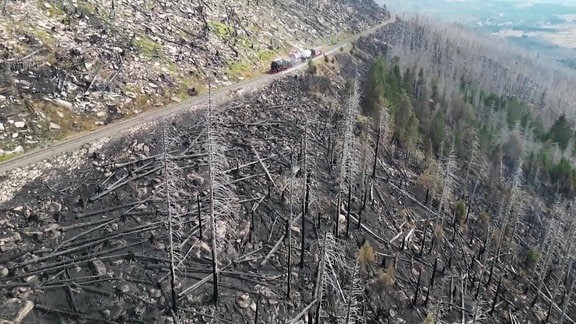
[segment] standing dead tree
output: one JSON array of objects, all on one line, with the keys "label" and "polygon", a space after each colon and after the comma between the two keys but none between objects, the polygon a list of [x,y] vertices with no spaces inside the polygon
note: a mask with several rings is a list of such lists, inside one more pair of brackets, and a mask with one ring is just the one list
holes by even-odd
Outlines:
[{"label": "standing dead tree", "polygon": [[[358,172],[358,166],[359,162],[356,158],[360,155],[358,151],[359,145],[356,137],[354,133],[354,129],[360,105],[360,98],[358,80],[353,81],[346,107],[343,129],[343,146],[340,170],[339,189],[338,200],[341,201],[341,197],[344,192],[348,193],[347,209],[346,216],[346,234],[348,237],[350,225],[351,199],[353,182]],[[340,204],[336,208],[340,210]]]},{"label": "standing dead tree", "polygon": [[347,291],[347,297],[346,316],[343,324],[364,323],[363,319],[360,313],[360,307],[363,303],[361,299],[363,294],[363,286],[362,281],[360,275],[360,264],[357,258],[352,270],[350,278],[351,282]]},{"label": "standing dead tree", "polygon": [[318,278],[321,282],[317,296],[316,318],[315,323],[323,323],[322,318],[334,323],[361,323],[359,312],[363,287],[360,279],[359,272],[360,266],[358,260],[352,261],[345,257],[348,253],[343,244],[340,244],[330,232],[327,232],[323,241],[324,246],[322,258],[322,275]]},{"label": "standing dead tree", "polygon": [[204,144],[207,153],[208,183],[208,213],[210,230],[212,274],[199,282],[185,289],[179,293],[179,298],[189,293],[208,281],[211,276],[213,287],[213,300],[214,304],[218,303],[219,293],[219,275],[222,264],[227,264],[237,256],[232,243],[237,235],[237,221],[238,199],[236,195],[234,186],[227,172],[229,165],[225,155],[226,149],[223,138],[221,114],[213,108],[210,88],[209,84],[208,91],[208,105],[205,116],[206,140]]},{"label": "standing dead tree", "polygon": [[533,279],[537,281],[536,286],[536,291],[533,299],[530,305],[531,308],[535,306],[537,302],[543,286],[547,271],[548,271],[552,257],[556,248],[556,244],[561,225],[558,220],[555,219],[558,215],[560,211],[560,203],[559,201],[555,203],[552,212],[552,217],[549,221],[549,227],[547,233],[547,239],[548,243],[542,251],[544,258],[541,263],[540,272],[534,271],[535,276]]},{"label": "standing dead tree", "polygon": [[158,201],[156,208],[156,214],[161,215],[163,225],[167,230],[167,244],[169,273],[157,282],[162,282],[165,278],[169,278],[169,290],[171,305],[171,314],[174,320],[178,322],[178,291],[180,284],[178,277],[185,266],[185,262],[188,255],[184,248],[191,235],[191,223],[184,220],[187,213],[187,201],[191,200],[190,191],[186,182],[183,170],[179,162],[182,153],[178,149],[178,144],[181,135],[178,129],[164,122],[159,128],[159,145],[160,152],[156,159],[160,164],[157,170],[161,172],[159,185],[154,193],[152,201]]},{"label": "standing dead tree", "polygon": [[182,220],[181,216],[184,211],[181,206],[177,205],[173,201],[174,192],[178,190],[177,181],[183,178],[177,165],[172,160],[169,151],[170,146],[169,141],[170,139],[167,134],[166,126],[162,126],[162,146],[163,150],[162,154],[164,178],[164,185],[166,208],[168,229],[169,249],[170,275],[170,281],[172,305],[172,316],[176,319],[178,314],[176,284],[176,270],[178,261],[181,257],[176,249],[176,245],[175,241],[183,235],[179,230],[181,226]]},{"label": "standing dead tree", "polygon": [[[221,137],[222,132],[220,130],[221,121],[218,120],[218,116],[213,110],[211,99],[210,84],[209,85],[209,101],[206,113],[207,133],[207,140],[206,144],[208,155],[209,189],[209,208],[211,232],[212,265],[213,289],[213,300],[216,304],[218,300],[218,271],[219,265],[218,256],[219,252],[224,252],[224,248],[232,248],[231,239],[235,234],[236,225],[235,212],[236,197],[229,176],[225,172],[228,168],[227,158],[224,154],[225,150],[224,141]],[[226,256],[234,258],[234,251],[226,251],[227,253],[223,260],[226,260]]]}]

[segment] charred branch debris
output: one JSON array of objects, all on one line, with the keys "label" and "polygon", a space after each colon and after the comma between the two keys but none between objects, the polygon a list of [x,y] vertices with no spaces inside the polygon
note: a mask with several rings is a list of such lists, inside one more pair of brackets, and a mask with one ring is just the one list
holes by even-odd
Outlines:
[{"label": "charred branch debris", "polygon": [[[357,86],[346,86],[343,77],[327,68],[319,75],[280,79],[258,92],[235,98],[222,107],[202,107],[204,111],[146,127],[120,141],[106,145],[96,144],[70,157],[65,173],[56,165],[41,165],[9,174],[10,179],[34,170],[35,177],[2,191],[4,217],[0,219],[0,273],[1,319],[16,321],[25,318],[41,322],[75,320],[79,322],[202,323],[213,320],[223,323],[396,323],[443,322],[522,323],[535,320],[574,323],[573,274],[570,258],[573,221],[569,221],[569,205],[559,202],[548,212],[543,201],[533,198],[531,212],[551,217],[540,225],[538,238],[526,221],[514,223],[514,240],[505,240],[503,226],[517,217],[479,191],[464,224],[455,222],[455,212],[446,197],[455,196],[459,180],[450,155],[437,167],[444,171],[442,194],[424,200],[413,169],[403,164],[402,151],[383,137],[386,131],[355,115]],[[354,56],[338,56],[341,75],[354,77],[365,68],[373,44],[361,40]],[[533,274],[517,267],[512,244],[526,246],[536,242],[544,255],[532,264]],[[479,215],[479,210],[504,213],[489,226]],[[401,24],[386,27],[391,36]]]},{"label": "charred branch debris", "polygon": [[206,76],[215,77],[215,86],[223,86],[261,74],[274,58],[282,55],[296,45],[303,47],[317,45],[317,41],[329,42],[363,30],[384,20],[388,12],[371,2],[343,1],[233,1],[198,0],[194,1],[112,1],[88,0],[76,1],[61,0],[57,1],[3,1],[0,25],[0,156],[20,153],[45,141],[78,131],[88,130],[143,111],[179,102],[205,91]]}]

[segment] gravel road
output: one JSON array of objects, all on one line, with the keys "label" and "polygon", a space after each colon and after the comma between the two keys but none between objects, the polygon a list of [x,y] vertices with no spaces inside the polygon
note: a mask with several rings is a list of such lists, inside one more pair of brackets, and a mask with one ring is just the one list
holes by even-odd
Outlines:
[{"label": "gravel road", "polygon": [[[176,115],[207,104],[209,95],[205,94],[174,105],[168,106],[164,108],[147,112],[129,119],[118,121],[89,132],[80,133],[48,147],[34,149],[26,153],[0,163],[0,175],[17,168],[19,168],[42,161],[47,160],[64,153],[74,151],[87,144],[96,142],[104,138],[108,138],[113,139],[123,135],[131,129],[155,121],[161,120],[167,117]],[[254,79],[243,81],[227,87],[212,92],[213,104],[219,104],[225,102],[233,94],[240,91],[251,91],[259,88],[269,83],[276,78],[280,78],[290,73],[307,67],[306,61],[296,66],[289,69],[273,75],[266,74]],[[359,37],[368,35],[380,28],[395,21],[394,17],[382,23],[327,49],[325,54],[331,54],[347,46]],[[315,60],[322,59],[322,55],[313,59]]]}]

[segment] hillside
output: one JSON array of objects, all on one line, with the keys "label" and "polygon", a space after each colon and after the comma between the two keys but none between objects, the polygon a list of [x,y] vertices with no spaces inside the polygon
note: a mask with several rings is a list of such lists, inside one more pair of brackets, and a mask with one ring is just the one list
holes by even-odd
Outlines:
[{"label": "hillside", "polygon": [[202,107],[173,119],[142,125],[120,140],[111,142],[105,139],[73,153],[8,173],[0,177],[0,250],[0,319],[24,318],[25,322],[180,323],[458,323],[574,323],[576,308],[573,297],[576,223],[571,216],[576,185],[574,115],[568,114],[573,94],[565,89],[573,75],[480,38],[469,38],[464,31],[420,20],[398,20],[370,36],[361,38],[351,47],[312,65],[304,72],[290,74],[260,90],[232,98],[225,105]]},{"label": "hillside", "polygon": [[576,13],[576,3],[572,1],[544,1],[540,0],[530,1],[481,1],[471,0],[461,1],[439,0],[430,1],[411,0],[390,3],[390,8],[394,13],[417,14],[432,17],[446,23],[456,23],[471,29],[502,39],[531,52],[551,57],[557,61],[571,68],[575,68],[576,55],[573,50],[576,46],[576,40],[573,35],[576,28],[574,17]]},{"label": "hillside", "polygon": [[37,1],[3,1],[0,20],[0,159],[8,158],[11,153],[18,153],[80,131],[84,131],[152,109],[157,109],[204,92],[209,77],[217,88],[265,73],[274,58],[285,55],[295,47],[326,46],[383,21],[388,15],[385,9],[377,6],[371,1],[236,1],[134,1],[64,0],[55,2]]}]

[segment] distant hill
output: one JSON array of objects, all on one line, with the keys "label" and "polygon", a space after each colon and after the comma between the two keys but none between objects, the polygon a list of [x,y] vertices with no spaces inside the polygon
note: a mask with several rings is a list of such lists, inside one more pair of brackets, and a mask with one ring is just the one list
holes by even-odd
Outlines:
[{"label": "distant hill", "polygon": [[514,1],[510,0],[492,1],[466,0],[435,0],[431,1],[417,0],[409,0],[386,4],[395,14],[404,15],[419,14],[429,16],[443,22],[457,23],[476,30],[497,35],[510,41],[515,44],[543,55],[548,55],[553,57],[558,61],[572,67],[576,58],[576,1],[543,0],[527,1]]}]

